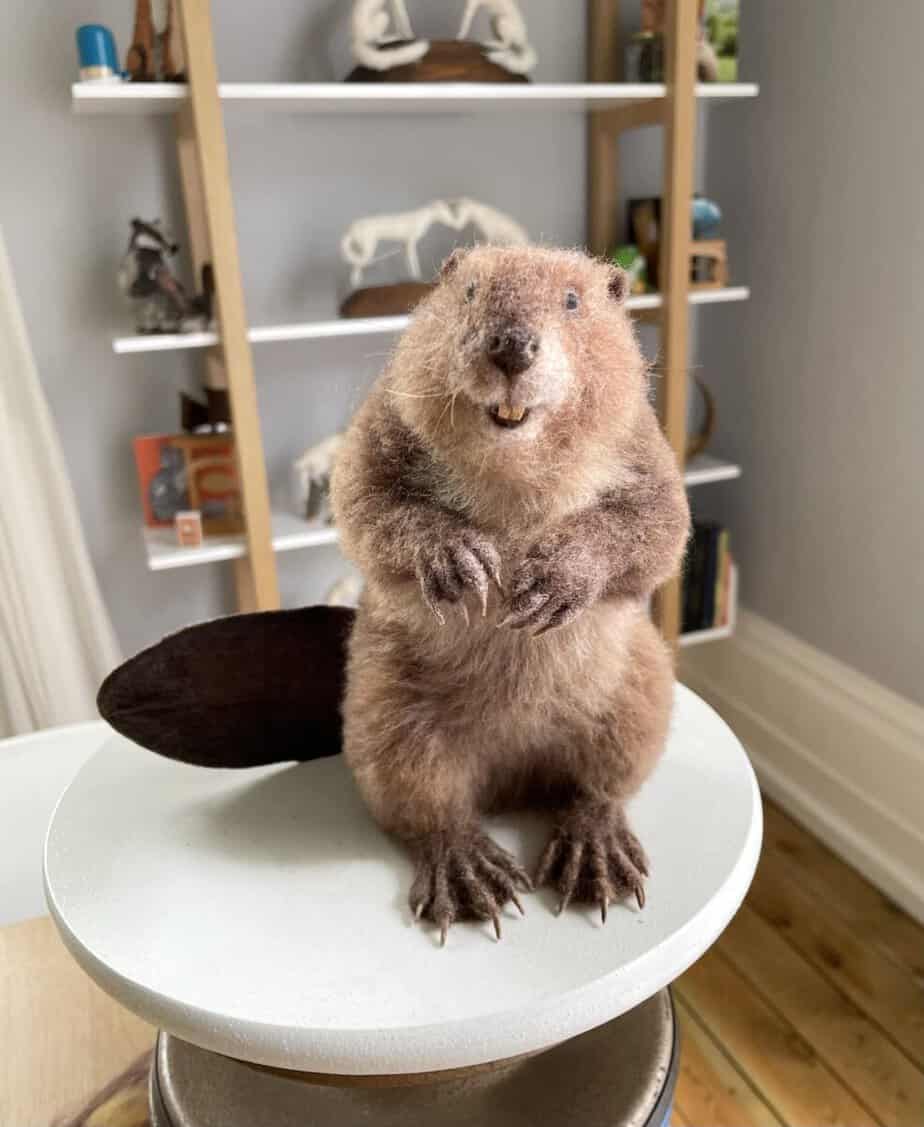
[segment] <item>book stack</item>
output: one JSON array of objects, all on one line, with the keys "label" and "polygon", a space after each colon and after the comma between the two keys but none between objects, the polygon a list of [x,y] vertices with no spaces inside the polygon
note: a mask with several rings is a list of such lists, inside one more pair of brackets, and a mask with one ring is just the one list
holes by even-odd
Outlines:
[{"label": "book stack", "polygon": [[683,606],[682,633],[720,628],[731,624],[737,595],[737,569],[730,551],[729,531],[712,521],[695,521],[686,554],[683,577]]}]

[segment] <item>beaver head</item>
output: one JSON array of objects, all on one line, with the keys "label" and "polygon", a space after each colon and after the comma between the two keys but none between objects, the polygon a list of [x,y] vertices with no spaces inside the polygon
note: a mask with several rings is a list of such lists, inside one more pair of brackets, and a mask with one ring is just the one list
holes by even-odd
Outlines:
[{"label": "beaver head", "polygon": [[404,421],[433,447],[449,455],[454,462],[472,459],[480,466],[493,463],[500,472],[560,456],[593,439],[612,444],[620,430],[630,430],[647,395],[647,369],[624,305],[629,283],[624,271],[579,252],[525,247],[480,247],[453,253],[443,265],[435,291],[416,309],[411,325],[400,342],[386,381]]}]

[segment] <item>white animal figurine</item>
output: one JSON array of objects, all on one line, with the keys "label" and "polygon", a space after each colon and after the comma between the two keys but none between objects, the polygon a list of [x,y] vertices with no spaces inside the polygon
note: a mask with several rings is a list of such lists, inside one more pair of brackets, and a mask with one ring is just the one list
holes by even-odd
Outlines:
[{"label": "white animal figurine", "polygon": [[480,10],[484,8],[487,12],[494,39],[485,41],[484,46],[488,48],[487,57],[496,64],[515,74],[528,74],[535,66],[539,58],[528,40],[526,24],[516,0],[468,0],[458,38],[463,40],[467,37]]},{"label": "white animal figurine", "polygon": [[[429,51],[430,43],[422,40],[384,49],[389,44],[414,39],[404,0],[355,0],[352,12],[351,26],[352,52],[357,63],[375,71],[384,71],[419,61]],[[390,24],[394,24],[394,32],[389,32]]]},{"label": "white animal figurine", "polygon": [[331,436],[305,451],[293,464],[293,477],[300,515],[307,519],[322,518],[329,521],[329,510],[328,503],[330,476],[343,436],[338,433]]},{"label": "white animal figurine", "polygon": [[523,245],[529,243],[529,236],[525,229],[513,219],[496,209],[468,198],[460,198],[449,201],[449,207],[453,217],[452,226],[457,230],[461,230],[471,223],[480,233],[485,242],[496,245]]},{"label": "white animal figurine", "polygon": [[418,251],[419,242],[434,224],[439,222],[458,230],[455,216],[446,202],[436,201],[421,208],[410,212],[369,216],[355,221],[347,231],[341,242],[341,250],[344,260],[352,266],[351,283],[355,289],[362,284],[363,271],[372,263],[379,243],[383,241],[404,242],[408,269],[413,279],[422,280]]}]

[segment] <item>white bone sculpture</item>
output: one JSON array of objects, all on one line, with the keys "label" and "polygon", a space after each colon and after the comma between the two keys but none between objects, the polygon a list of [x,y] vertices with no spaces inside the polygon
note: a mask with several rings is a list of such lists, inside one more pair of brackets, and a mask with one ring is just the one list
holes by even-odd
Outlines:
[{"label": "white bone sculpture", "polygon": [[481,8],[487,12],[494,39],[485,41],[484,46],[488,48],[487,57],[493,62],[516,74],[526,74],[534,68],[538,60],[538,56],[528,40],[526,24],[516,0],[468,0],[458,38],[466,38]]},{"label": "white bone sculpture", "polygon": [[[429,51],[430,45],[428,41],[421,40],[383,50],[388,44],[415,39],[404,0],[355,0],[352,12],[351,27],[352,48],[353,56],[358,63],[373,70],[382,71],[419,61]],[[389,32],[390,24],[394,26],[394,32]]]},{"label": "white bone sculpture", "polygon": [[458,231],[472,223],[487,243],[523,245],[529,241],[528,233],[509,216],[489,206],[467,198],[434,202],[414,211],[370,216],[354,221],[340,242],[343,259],[351,266],[351,283],[355,289],[362,284],[363,272],[373,261],[380,241],[404,242],[408,269],[413,279],[419,282],[422,278],[417,245],[434,224],[439,223]]}]

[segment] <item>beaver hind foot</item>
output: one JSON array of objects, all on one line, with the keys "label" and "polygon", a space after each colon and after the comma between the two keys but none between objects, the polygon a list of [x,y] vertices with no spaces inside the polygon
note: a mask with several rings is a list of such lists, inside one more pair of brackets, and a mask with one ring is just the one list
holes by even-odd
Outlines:
[{"label": "beaver hind foot", "polygon": [[548,884],[557,889],[560,899],[556,914],[560,914],[572,900],[596,904],[600,910],[602,923],[606,923],[608,906],[634,895],[640,910],[645,904],[644,879],[649,873],[648,862],[643,848],[629,827],[622,809],[604,803],[589,803],[567,813],[555,830],[540,860],[535,879],[536,888]]},{"label": "beaver hind foot", "polygon": [[449,928],[455,921],[465,919],[492,920],[497,940],[501,939],[500,912],[506,904],[513,903],[522,915],[526,915],[517,894],[532,890],[532,883],[528,875],[515,859],[480,830],[468,830],[433,833],[419,844],[415,878],[408,898],[415,920],[426,919],[440,929],[440,945],[444,946]]}]

